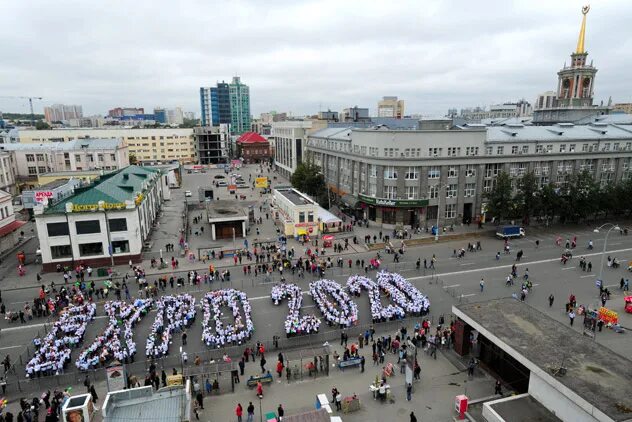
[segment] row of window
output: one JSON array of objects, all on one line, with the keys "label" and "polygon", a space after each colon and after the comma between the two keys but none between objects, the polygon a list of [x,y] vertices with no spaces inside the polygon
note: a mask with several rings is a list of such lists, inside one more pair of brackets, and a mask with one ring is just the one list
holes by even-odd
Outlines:
[{"label": "row of window", "polygon": [[[84,220],[82,221],[76,221],[75,225],[76,232],[78,235],[85,234],[101,233],[100,220]],[[47,231],[49,237],[69,235],[69,228],[67,222],[57,222],[55,223],[47,223]],[[114,218],[112,219],[108,219],[109,227],[109,232],[118,232],[127,231],[127,223],[126,218]]]},{"label": "row of window", "polygon": [[[632,142],[627,142],[623,145],[618,142],[611,143],[609,142],[601,143],[601,150],[598,143],[584,143],[581,148],[581,152],[593,152],[628,151],[632,150]],[[535,147],[535,153],[539,154],[544,153],[554,153],[554,144],[537,144]],[[520,146],[514,145],[511,148],[511,155],[530,154],[530,149],[529,145],[524,145]],[[573,153],[577,151],[577,144],[559,144],[557,153]],[[496,155],[505,155],[505,146],[496,146]],[[494,146],[486,146],[486,155],[493,155],[494,151]]]},{"label": "row of window", "polygon": [[[41,161],[43,162],[47,161],[44,154],[25,154],[26,161],[29,162]],[[88,162],[94,162],[94,158],[93,154],[87,154],[86,157]],[[76,153],[74,156],[76,162],[82,162],[82,156]],[[104,154],[97,154],[97,160],[100,162],[104,161]],[[110,154],[110,158],[112,161],[116,161],[116,154]],[[68,153],[64,153],[64,159],[68,160],[70,157]]]},{"label": "row of window", "polygon": [[[299,213],[299,223],[303,223],[306,222],[305,217],[306,219],[306,213],[302,211],[300,212]],[[314,222],[314,215],[313,211],[308,211],[307,213],[307,222]]]},{"label": "row of window", "polygon": [[[383,172],[384,179],[393,180],[398,178],[397,168],[393,166],[385,166]],[[419,167],[409,166],[405,174],[405,180],[418,180],[420,175]],[[439,179],[441,174],[441,166],[431,166],[428,170],[428,179]],[[448,166],[448,178],[457,178],[459,174],[459,166]],[[466,165],[465,176],[468,177],[472,177],[476,176],[476,165]],[[369,170],[369,176],[374,178],[377,177],[377,166],[373,165],[370,165]]]},{"label": "row of window", "polygon": [[[95,242],[89,243],[78,244],[79,253],[80,257],[85,257],[103,255],[104,253],[103,244],[100,242]],[[72,256],[72,249],[70,245],[59,245],[50,247],[52,259],[71,258]],[[129,240],[123,240],[121,241],[112,241],[112,253],[115,254],[130,253]]]},{"label": "row of window", "polygon": [[[419,188],[416,186],[407,186],[404,198],[411,200],[419,199]],[[456,198],[458,194],[458,184],[449,184],[445,186],[445,198]],[[384,186],[384,198],[389,199],[398,199],[398,192],[396,186]],[[464,190],[464,197],[474,197],[476,192],[476,183],[466,183]],[[433,185],[428,187],[428,199],[434,199],[438,198],[441,187],[438,185]],[[375,192],[372,192],[374,188],[370,185],[369,192],[370,196],[375,196]]]}]

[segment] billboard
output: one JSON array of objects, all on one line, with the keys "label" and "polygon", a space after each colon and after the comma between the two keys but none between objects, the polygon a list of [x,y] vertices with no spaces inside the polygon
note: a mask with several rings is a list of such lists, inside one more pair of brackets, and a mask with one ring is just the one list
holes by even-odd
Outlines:
[{"label": "billboard", "polygon": [[257,177],[255,180],[255,187],[260,188],[268,188],[268,178],[266,177]]}]

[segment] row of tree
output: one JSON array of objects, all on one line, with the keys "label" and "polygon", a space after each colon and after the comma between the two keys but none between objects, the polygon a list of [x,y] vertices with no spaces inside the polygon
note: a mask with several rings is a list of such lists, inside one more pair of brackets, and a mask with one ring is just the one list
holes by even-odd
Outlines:
[{"label": "row of tree", "polygon": [[551,219],[558,218],[562,222],[578,222],[592,218],[613,216],[628,215],[632,213],[632,180],[623,181],[609,184],[602,188],[589,172],[583,172],[572,175],[567,183],[561,187],[551,183],[539,188],[538,179],[533,173],[529,173],[518,179],[516,189],[512,188],[512,179],[507,173],[503,172],[497,176],[495,187],[485,195],[487,204],[487,218],[495,217],[500,221],[511,219],[520,219],[527,223],[532,217],[539,217]]}]

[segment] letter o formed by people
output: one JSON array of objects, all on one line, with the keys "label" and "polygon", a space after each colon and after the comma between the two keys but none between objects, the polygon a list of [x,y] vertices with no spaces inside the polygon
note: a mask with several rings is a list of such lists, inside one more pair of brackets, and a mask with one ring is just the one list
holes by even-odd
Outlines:
[{"label": "letter o formed by people", "polygon": [[314,282],[310,283],[310,294],[314,300],[329,325],[338,325],[342,328],[351,326],[356,324],[358,320],[358,313],[357,304],[353,302],[340,284],[334,281],[321,279]]},{"label": "letter o formed by people", "polygon": [[[209,292],[204,296],[203,303],[204,314],[202,340],[210,347],[215,347],[219,348],[227,344],[239,345],[249,340],[254,330],[254,326],[251,317],[252,309],[246,294],[240,290],[232,289],[223,289]],[[230,309],[234,320],[233,324],[224,324],[222,321],[223,314],[221,310],[224,306]],[[240,305],[243,311],[244,312],[240,312]]]},{"label": "letter o formed by people", "polygon": [[382,305],[380,297],[380,288],[379,284],[366,277],[358,275],[352,275],[347,281],[347,287],[352,295],[360,296],[361,290],[365,290],[368,291],[371,310],[371,318],[374,323],[387,321],[388,320],[400,319],[405,317],[405,310],[397,304],[390,304],[386,307]]},{"label": "letter o formed by people", "polygon": [[320,319],[313,315],[308,315],[300,316],[300,310],[302,305],[303,295],[302,289],[297,285],[292,283],[288,284],[283,283],[273,286],[271,293],[271,297],[274,305],[280,305],[283,299],[288,299],[288,303],[289,311],[284,324],[287,337],[298,335],[308,334],[317,332],[321,323]]},{"label": "letter o formed by people", "polygon": [[420,316],[429,313],[430,302],[427,296],[423,295],[416,287],[398,273],[392,273],[384,271],[380,271],[377,275],[377,282],[380,288],[388,294],[393,302],[405,310],[406,314],[410,314],[414,316]]}]

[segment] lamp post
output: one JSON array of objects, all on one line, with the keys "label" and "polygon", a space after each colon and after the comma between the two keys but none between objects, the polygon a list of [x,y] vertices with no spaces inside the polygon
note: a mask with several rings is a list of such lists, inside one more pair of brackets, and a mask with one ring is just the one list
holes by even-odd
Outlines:
[{"label": "lamp post", "polygon": [[260,422],[263,422],[262,404],[263,395],[259,395],[258,398],[259,398],[259,402],[260,418]]},{"label": "lamp post", "polygon": [[611,226],[607,232],[604,240],[604,244],[602,252],[601,259],[599,274],[599,279],[598,279],[603,287],[603,281],[602,277],[603,271],[603,267],[606,250],[608,237],[612,230],[620,230],[620,227],[618,225],[611,223],[606,223],[595,229],[594,230],[595,233],[599,233],[601,229],[607,226]]}]

